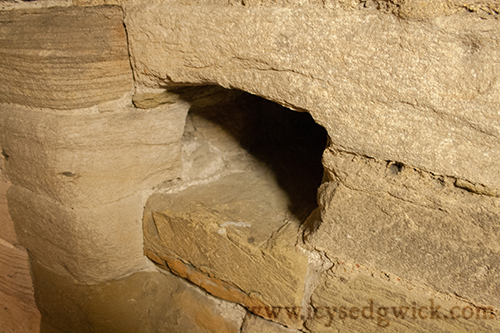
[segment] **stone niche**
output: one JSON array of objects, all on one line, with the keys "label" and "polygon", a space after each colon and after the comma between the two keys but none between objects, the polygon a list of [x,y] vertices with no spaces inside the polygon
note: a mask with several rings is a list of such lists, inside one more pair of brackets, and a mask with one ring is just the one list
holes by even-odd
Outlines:
[{"label": "stone niche", "polygon": [[312,270],[316,268],[308,251],[298,245],[302,239],[300,231],[304,221],[317,206],[316,193],[323,178],[322,155],[327,143],[326,131],[314,121],[308,113],[296,112],[243,92],[210,87],[187,89],[179,98],[189,99],[191,104],[182,139],[182,176],[159,186],[146,205],[144,222],[145,248],[146,254],[160,265],[198,285],[213,295],[243,305],[257,314],[266,306],[301,307],[310,295],[309,285],[314,278]]},{"label": "stone niche", "polygon": [[[0,1],[0,174],[8,187],[0,212],[8,210],[15,234],[1,235],[4,262],[15,262],[12,253],[29,260],[41,332],[308,332],[471,332],[500,332],[500,6],[494,0],[282,0],[157,0],[54,0],[46,1]],[[17,298],[19,310],[34,305],[26,263],[0,272],[0,300]],[[16,321],[8,310],[0,312],[0,332]],[[23,273],[22,289],[10,272]]]}]

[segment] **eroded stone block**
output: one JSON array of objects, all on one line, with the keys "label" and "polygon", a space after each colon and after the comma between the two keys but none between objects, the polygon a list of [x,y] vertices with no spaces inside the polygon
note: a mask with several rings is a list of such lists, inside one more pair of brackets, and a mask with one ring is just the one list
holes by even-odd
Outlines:
[{"label": "eroded stone block", "polygon": [[279,316],[274,316],[271,309],[276,305],[286,307],[300,306],[308,298],[312,272],[311,256],[297,245],[299,226],[316,205],[316,190],[322,179],[321,155],[326,141],[325,131],[306,114],[297,113],[272,103],[241,93],[219,91],[217,95],[211,94],[212,89],[202,90],[188,116],[183,137],[182,159],[183,167],[181,179],[165,183],[149,198],[144,216],[145,253],[158,264],[198,285],[218,297],[241,304],[258,315],[296,327],[302,327],[302,318],[287,315],[285,311]]},{"label": "eroded stone block", "polygon": [[[443,15],[446,11],[436,8],[438,15],[422,20],[405,20],[379,10],[346,10],[317,7],[207,6],[187,6],[172,4],[140,4],[127,7],[125,13],[134,69],[138,82],[157,87],[167,85],[213,83],[250,92],[294,109],[309,111],[315,120],[327,129],[333,145],[344,150],[381,160],[398,161],[427,171],[459,178],[500,190],[500,150],[499,141],[500,125],[499,42],[500,26],[493,16],[485,20],[474,14]],[[434,2],[405,1],[397,6],[407,17],[434,7]],[[485,3],[457,3],[456,8],[469,8],[475,12],[494,8]]]},{"label": "eroded stone block", "polygon": [[433,175],[401,164],[377,160],[346,153],[327,150],[324,155],[324,164],[331,182],[322,185],[319,192],[322,220],[307,239],[312,247],[342,261],[347,260],[393,273],[403,278],[430,286],[441,292],[459,296],[478,305],[500,307],[500,273],[498,266],[500,259],[500,198],[473,193],[455,186],[456,180],[446,177]]},{"label": "eroded stone block", "polygon": [[330,332],[392,332],[500,332],[500,313],[497,309],[475,306],[468,302],[451,297],[410,284],[395,276],[380,271],[367,269],[357,264],[346,262],[337,262],[332,269],[323,275],[321,282],[311,297],[312,308],[308,313],[305,326],[314,333]]}]

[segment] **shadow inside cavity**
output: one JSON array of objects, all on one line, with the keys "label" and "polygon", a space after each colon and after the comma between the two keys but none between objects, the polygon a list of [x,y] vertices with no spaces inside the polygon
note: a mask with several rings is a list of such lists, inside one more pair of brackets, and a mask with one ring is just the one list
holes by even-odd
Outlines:
[{"label": "shadow inside cavity", "polygon": [[184,90],[181,96],[192,103],[188,117],[202,119],[199,123],[210,124],[217,127],[260,163],[265,165],[274,176],[276,182],[285,192],[288,198],[288,212],[302,223],[317,205],[316,194],[323,177],[323,167],[321,161],[322,154],[327,142],[327,134],[325,129],[316,123],[308,113],[292,111],[275,103],[247,93],[215,87],[192,87]]}]

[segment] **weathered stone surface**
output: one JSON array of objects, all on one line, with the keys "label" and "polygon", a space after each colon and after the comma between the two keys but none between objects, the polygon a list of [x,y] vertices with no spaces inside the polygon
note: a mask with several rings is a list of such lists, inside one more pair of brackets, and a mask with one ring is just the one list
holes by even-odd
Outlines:
[{"label": "weathered stone surface", "polygon": [[118,99],[131,92],[133,80],[128,57],[127,42],[123,21],[123,14],[121,8],[114,6],[92,8],[58,8],[5,11],[0,11],[0,91],[0,102],[21,104],[36,107],[49,107],[55,109],[71,109],[87,107],[104,102]]},{"label": "weathered stone surface", "polygon": [[[320,159],[327,141],[326,131],[314,122],[308,114],[295,112],[263,99],[238,91],[207,87],[200,89],[190,89],[182,96],[190,95],[189,101],[192,105],[186,121],[182,142],[182,172],[181,181],[173,184],[168,184],[166,191],[177,192],[192,185],[207,183],[229,174],[260,170],[256,176],[260,173],[270,182],[275,182],[268,189],[282,194],[281,208],[273,207],[281,212],[288,208],[288,215],[303,221],[317,205],[316,193],[323,177],[323,167]],[[246,208],[249,215],[251,208]]]},{"label": "weathered stone surface", "polygon": [[144,228],[146,253],[154,261],[219,297],[239,303],[261,316],[300,327],[302,323],[300,318],[289,318],[285,312],[276,318],[266,311],[271,305],[300,306],[308,294],[307,284],[311,278],[310,258],[308,254],[296,247],[299,225],[316,205],[316,190],[323,176],[320,158],[325,142],[325,133],[307,114],[294,112],[266,101],[240,93],[226,92],[228,99],[214,98],[226,102],[209,108],[198,97],[187,118],[182,148],[183,171],[181,180],[167,183],[149,198],[145,211]]},{"label": "weathered stone surface", "polygon": [[[232,0],[233,4],[241,4],[245,6],[298,6],[302,7],[309,6],[323,7],[327,9],[353,9],[371,11],[379,11],[385,13],[391,13],[398,17],[405,19],[419,20],[442,15],[449,15],[467,11],[472,12],[483,18],[493,18],[498,17],[500,10],[500,4],[494,0],[435,0],[431,1],[419,0],[313,0],[248,0],[236,1]],[[190,0],[177,0],[178,3],[188,4]],[[201,3],[213,2],[213,0],[197,0]],[[220,0],[221,4],[224,1]]]},{"label": "weathered stone surface", "polygon": [[[159,195],[151,197],[145,213],[153,218],[145,221],[145,247],[163,259],[174,258],[188,263],[206,275],[230,284],[261,303],[272,304],[301,305],[304,294],[304,287],[308,265],[308,256],[295,248],[298,231],[297,222],[286,218],[286,200],[284,208],[280,193],[268,195],[277,191],[265,176],[248,172],[228,176],[207,186],[191,187],[177,194]],[[215,296],[223,297],[222,292],[214,292]],[[246,190],[241,194],[241,189],[244,184]],[[168,206],[168,210],[159,208]],[[243,304],[250,307],[255,304]]]},{"label": "weathered stone surface", "polygon": [[36,194],[19,186],[12,186],[8,191],[9,210],[15,225],[17,235],[21,244],[27,248],[34,258],[60,275],[69,273],[78,281],[93,283],[120,277],[145,268],[149,267],[148,262],[143,255],[143,245],[141,227],[141,217],[145,199],[142,193],[122,199],[116,202],[87,208],[83,207],[67,207],[48,197],[43,195]]},{"label": "weathered stone surface", "polygon": [[86,207],[113,202],[142,190],[149,189],[163,181],[176,177],[179,172],[180,152],[180,141],[187,111],[189,106],[183,101],[173,105],[164,105],[153,110],[138,110],[133,108],[119,109],[115,112],[97,113],[78,112],[62,115],[47,111],[43,112],[12,105],[2,105],[0,116],[0,143],[5,154],[9,156],[5,164],[5,171],[13,184],[22,186],[36,193],[47,195],[67,206],[82,206]]},{"label": "weathered stone surface", "polygon": [[[214,133],[207,117],[190,117],[186,129],[190,135],[179,140],[187,108],[177,93],[158,91],[166,86],[213,84],[242,89],[310,114],[328,130],[332,152],[324,160],[330,182],[320,189],[321,208],[312,215],[304,229],[308,246],[336,260],[336,271],[325,277],[311,299],[315,310],[306,325],[313,331],[375,331],[387,323],[380,315],[364,322],[337,307],[337,321],[330,323],[326,307],[367,305],[371,298],[378,306],[408,306],[417,321],[390,320],[389,331],[498,331],[498,320],[425,320],[414,304],[428,306],[440,301],[447,312],[455,306],[463,317],[473,317],[481,306],[499,307],[500,291],[498,282],[500,204],[500,28],[497,1],[123,0],[137,81],[134,103],[141,108],[159,107],[157,110],[137,110],[130,107],[132,85],[122,13],[117,7],[65,8],[0,12],[0,144],[6,170],[14,184],[9,193],[9,204],[21,241],[36,259],[60,275],[37,268],[38,281],[56,281],[58,290],[48,285],[38,285],[46,320],[63,331],[138,331],[168,327],[168,331],[239,331],[242,309],[226,303],[192,308],[199,298],[178,287],[171,297],[175,310],[152,309],[162,299],[149,293],[146,272],[104,286],[76,286],[76,292],[65,290],[72,283],[67,273],[81,282],[102,282],[149,267],[142,253],[141,214],[146,192],[160,182],[182,176],[151,198],[145,218],[146,252],[151,259],[215,295],[244,305],[264,317],[288,323],[282,306],[301,307],[292,323],[296,328],[302,324],[309,288],[313,288],[310,257],[296,246],[298,226],[311,207],[309,200],[301,211],[289,208],[302,200],[287,184],[313,183],[298,173],[294,179],[281,176],[307,154],[281,160],[286,167],[266,171],[260,167],[272,159],[256,161],[255,156],[238,150],[248,119],[233,118],[237,126]],[[114,0],[38,1],[20,6],[111,4]],[[341,275],[347,258],[372,270]],[[456,295],[475,306],[446,299],[430,289]],[[123,296],[115,303],[101,289],[121,285],[110,293]],[[389,283],[373,276],[375,268],[387,271]],[[40,107],[56,109],[89,108],[61,114]],[[427,289],[417,290],[416,296],[407,289],[422,282]],[[145,293],[154,300],[138,302],[139,309],[131,309]],[[142,325],[141,319],[153,313],[156,319]],[[406,281],[403,287],[391,278],[391,273]],[[227,304],[234,319],[223,320]],[[136,291],[126,299],[128,282]],[[64,317],[69,326],[61,326],[56,319]],[[3,287],[0,298],[13,291]],[[258,113],[272,119],[271,110]],[[6,104],[16,102],[35,110]]]},{"label": "weathered stone surface", "polygon": [[313,294],[311,299],[313,308],[309,313],[305,326],[314,333],[327,332],[398,332],[500,332],[500,312],[496,309],[488,309],[477,307],[469,303],[421,288],[395,276],[376,270],[369,270],[359,265],[346,262],[337,262],[330,272],[324,275],[321,283]]},{"label": "weathered stone surface", "polygon": [[246,317],[241,330],[241,333],[300,333],[300,331],[282,326],[278,324],[254,315],[248,314]]},{"label": "weathered stone surface", "polygon": [[36,308],[33,291],[33,286],[31,277],[27,251],[22,247],[18,243],[14,228],[14,224],[8,211],[6,193],[11,184],[2,173],[5,156],[0,155],[0,264],[0,331],[8,333],[35,333],[39,331],[40,321],[40,314]]},{"label": "weathered stone surface", "polygon": [[33,266],[35,279],[36,294],[44,322],[63,332],[169,332],[180,333],[189,332],[198,333],[218,332],[231,333],[239,332],[246,311],[240,306],[214,298],[181,279],[168,273],[150,272],[138,272],[124,278],[94,285],[77,284],[69,275],[59,275],[47,269],[35,261]]},{"label": "weathered stone surface", "polygon": [[[380,11],[384,13],[390,13],[404,19],[415,19],[419,20],[442,15],[450,15],[460,13],[473,13],[485,19],[490,19],[498,17],[500,10],[500,4],[495,0],[435,0],[431,2],[423,0],[158,0],[164,4],[175,5],[236,6],[253,7],[262,6],[285,7],[314,7],[324,9],[344,9],[374,11]],[[16,0],[0,0],[0,9],[43,8],[58,6],[77,6],[126,5],[143,2],[146,0],[50,0],[30,2],[26,1],[20,2]]]},{"label": "weathered stone surface", "polygon": [[[28,305],[20,301],[15,297],[0,292],[0,332],[5,333],[40,333],[40,313],[33,302]],[[47,333],[47,332],[41,331]]]},{"label": "weathered stone surface", "polygon": [[325,167],[331,182],[323,184],[319,192],[321,211],[321,223],[307,239],[314,248],[342,261],[351,260],[362,265],[387,271],[414,282],[421,282],[441,292],[457,295],[478,305],[487,305],[500,308],[500,271],[498,267],[500,260],[500,198],[481,195],[456,187],[454,179],[434,175],[400,164],[376,160],[345,153],[326,150],[323,158]]},{"label": "weathered stone surface", "polygon": [[331,10],[308,8],[188,6],[165,4],[141,5],[126,7],[126,22],[135,74],[138,81],[153,86],[186,83],[210,83],[241,89],[297,109],[310,111],[316,121],[327,129],[333,145],[347,151],[384,160],[397,161],[435,173],[452,176],[498,190],[500,186],[500,118],[499,41],[500,25],[498,20],[484,20],[474,14],[459,14],[423,20],[407,21],[380,11]]},{"label": "weathered stone surface", "polygon": [[7,191],[11,184],[2,173],[2,169],[1,164],[5,158],[0,154],[0,229],[2,232],[0,238],[9,243],[13,245],[19,244],[15,233],[14,226],[12,220],[8,211],[7,196]]}]

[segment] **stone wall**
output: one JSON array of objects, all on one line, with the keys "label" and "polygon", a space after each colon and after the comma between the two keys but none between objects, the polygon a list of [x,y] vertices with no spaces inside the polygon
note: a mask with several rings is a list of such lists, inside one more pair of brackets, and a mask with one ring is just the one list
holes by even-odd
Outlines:
[{"label": "stone wall", "polygon": [[[0,1],[0,221],[3,231],[0,237],[0,332],[286,332],[375,331],[382,327],[390,331],[500,331],[499,239],[500,221],[500,44],[499,4],[495,1],[347,0],[314,1],[206,0],[190,1],[94,0]],[[28,257],[38,313],[34,308]],[[23,316],[24,327],[13,324]]]}]

